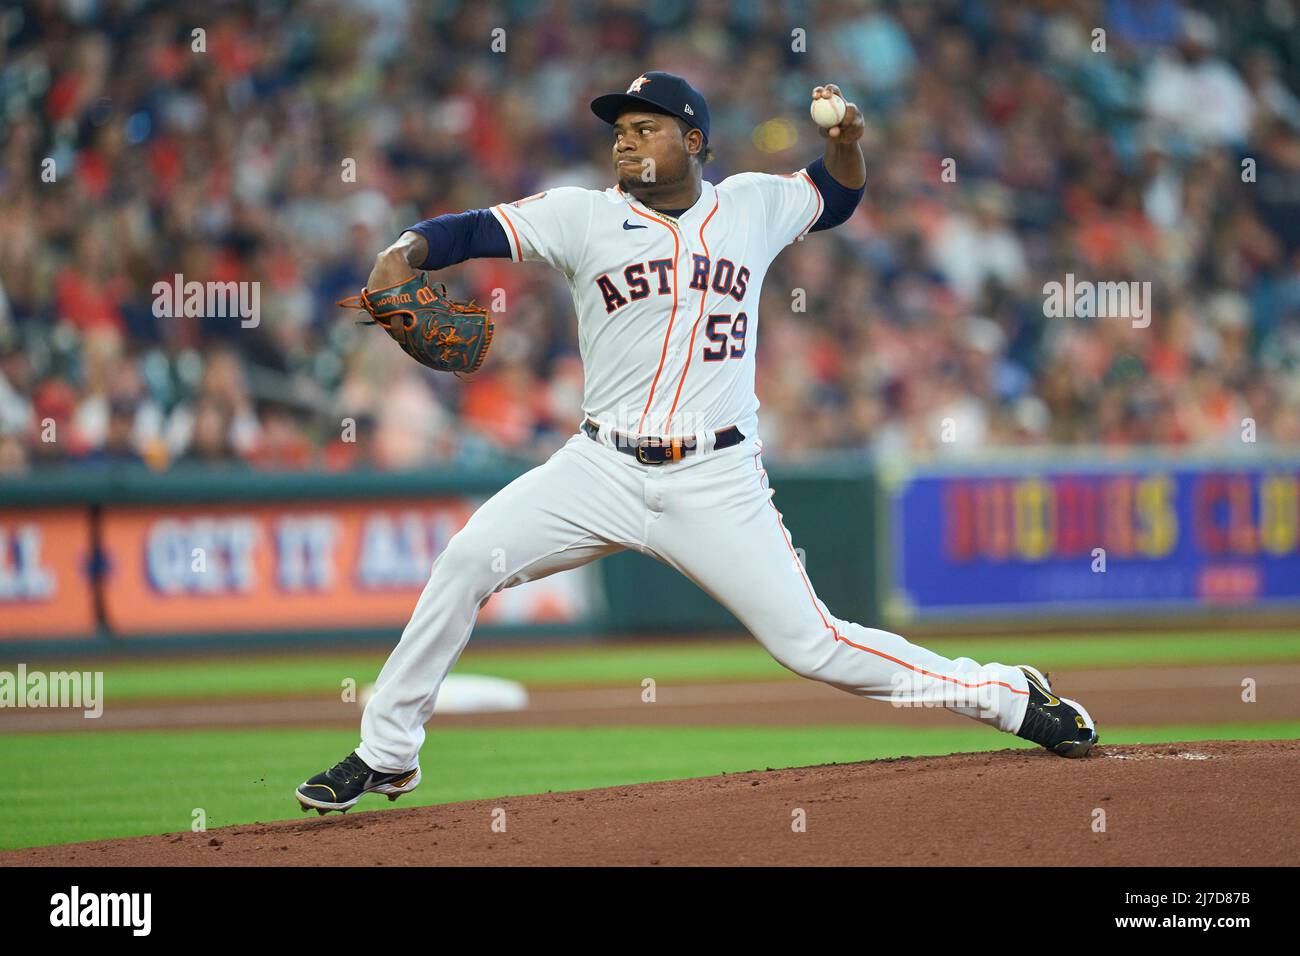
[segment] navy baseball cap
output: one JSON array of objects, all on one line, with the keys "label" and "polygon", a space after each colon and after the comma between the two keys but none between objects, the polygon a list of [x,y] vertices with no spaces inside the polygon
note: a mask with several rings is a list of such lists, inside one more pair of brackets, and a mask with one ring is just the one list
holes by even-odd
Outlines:
[{"label": "navy baseball cap", "polygon": [[709,111],[704,97],[682,77],[667,72],[651,71],[638,76],[624,93],[613,93],[600,96],[591,102],[591,109],[596,116],[613,126],[623,112],[640,109],[667,114],[678,118],[702,132],[707,143],[709,135]]}]

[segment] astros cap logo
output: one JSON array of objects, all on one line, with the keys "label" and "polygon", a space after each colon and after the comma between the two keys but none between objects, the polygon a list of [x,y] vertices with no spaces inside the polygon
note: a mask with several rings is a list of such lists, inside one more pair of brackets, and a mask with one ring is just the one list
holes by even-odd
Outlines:
[{"label": "astros cap logo", "polygon": [[630,85],[626,92],[629,93],[636,93],[640,92],[644,84],[651,82],[651,80],[642,74],[635,80]]}]

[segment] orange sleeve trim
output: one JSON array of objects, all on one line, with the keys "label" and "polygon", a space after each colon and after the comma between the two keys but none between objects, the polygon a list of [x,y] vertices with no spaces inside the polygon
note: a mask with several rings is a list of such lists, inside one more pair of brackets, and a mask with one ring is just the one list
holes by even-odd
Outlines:
[{"label": "orange sleeve trim", "polygon": [[800,170],[799,173],[812,189],[817,200],[817,208],[816,212],[812,218],[796,237],[805,235],[817,221],[820,217],[823,209],[824,203],[819,190],[808,175],[805,170]]},{"label": "orange sleeve trim", "polygon": [[522,261],[522,247],[516,230],[509,218],[505,213],[502,205],[497,205],[494,209],[506,224],[513,241],[514,261]]}]

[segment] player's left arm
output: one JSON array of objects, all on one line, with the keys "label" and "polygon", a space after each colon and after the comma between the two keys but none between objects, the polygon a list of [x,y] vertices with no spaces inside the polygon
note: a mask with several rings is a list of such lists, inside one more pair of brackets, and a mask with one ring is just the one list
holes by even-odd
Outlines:
[{"label": "player's left arm", "polygon": [[[837,125],[829,128],[817,127],[825,142],[823,158],[807,166],[807,173],[826,204],[817,220],[808,231],[812,232],[831,228],[847,220],[860,202],[865,191],[866,165],[859,141],[865,132],[865,120],[856,105],[846,100],[844,116]],[[812,97],[815,101],[843,95],[836,84],[814,87]]]}]

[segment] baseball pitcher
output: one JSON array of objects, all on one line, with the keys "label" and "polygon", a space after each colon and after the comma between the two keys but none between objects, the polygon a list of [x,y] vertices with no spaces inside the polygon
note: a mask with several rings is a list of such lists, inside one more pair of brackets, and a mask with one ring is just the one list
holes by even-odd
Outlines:
[{"label": "baseball pitcher", "polygon": [[859,143],[865,121],[834,84],[813,89],[813,112],[826,143],[823,156],[786,176],[743,172],[714,185],[701,176],[711,155],[709,110],[704,97],[680,76],[647,71],[622,92],[597,97],[590,108],[611,127],[615,185],[602,191],[564,186],[498,206],[421,221],[380,254],[363,293],[347,304],[364,309],[417,360],[443,370],[471,370],[483,363],[493,328],[484,309],[453,302],[423,274],[479,256],[546,262],[565,276],[574,302],[585,381],[582,419],[567,442],[543,464],[518,478],[481,506],[438,558],[401,639],[383,667],[362,718],[360,745],[345,759],[296,788],[302,809],[345,811],[370,791],[395,799],[420,783],[419,754],[440,686],[468,642],[479,610],[493,593],[631,548],[674,567],[728,608],[784,667],[853,694],[905,706],[944,706],[1069,757],[1085,757],[1098,740],[1094,721],[1080,704],[1054,695],[1045,676],[1033,668],[946,658],[888,632],[838,618],[817,596],[774,503],[763,464],[755,384],[760,292],[768,266],[787,244],[845,222],[863,196],[867,168]]}]

